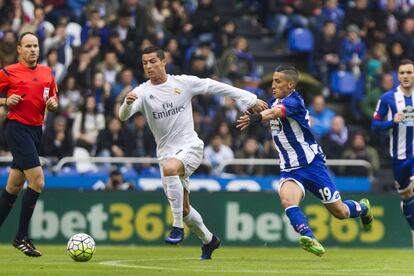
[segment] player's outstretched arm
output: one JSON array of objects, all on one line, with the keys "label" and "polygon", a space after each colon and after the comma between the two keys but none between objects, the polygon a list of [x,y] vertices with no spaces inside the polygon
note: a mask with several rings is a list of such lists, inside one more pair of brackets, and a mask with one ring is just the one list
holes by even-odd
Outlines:
[{"label": "player's outstretched arm", "polygon": [[119,117],[121,121],[125,121],[133,114],[132,107],[133,103],[138,99],[138,97],[135,92],[130,91],[127,95],[124,102],[121,106],[119,110]]},{"label": "player's outstretched arm", "polygon": [[263,121],[267,121],[278,118],[279,117],[284,117],[283,112],[281,108],[276,106],[277,107],[269,108],[271,109],[266,109],[259,113],[251,113],[247,112],[243,115],[238,118],[236,127],[240,129],[241,131],[248,127],[250,125],[258,124],[259,123]]},{"label": "player's outstretched arm", "polygon": [[254,112],[260,112],[265,110],[268,108],[268,104],[265,101],[258,99],[257,98],[255,106],[254,106],[250,109]]},{"label": "player's outstretched arm", "polygon": [[387,130],[393,127],[394,127],[394,125],[399,123],[403,121],[404,119],[404,114],[401,112],[399,112],[395,114],[393,120],[389,121],[383,121],[379,116],[375,116],[372,121],[371,124],[372,129],[375,130]]}]

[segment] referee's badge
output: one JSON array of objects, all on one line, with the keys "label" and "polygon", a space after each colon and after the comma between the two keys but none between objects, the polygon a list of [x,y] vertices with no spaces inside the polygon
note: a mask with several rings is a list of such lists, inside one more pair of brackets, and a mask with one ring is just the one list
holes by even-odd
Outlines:
[{"label": "referee's badge", "polygon": [[43,97],[45,101],[47,101],[49,97],[49,93],[50,89],[49,87],[45,87],[43,93]]},{"label": "referee's badge", "polygon": [[180,91],[182,90],[178,88],[174,88],[174,94],[179,95],[180,95],[182,91]]}]

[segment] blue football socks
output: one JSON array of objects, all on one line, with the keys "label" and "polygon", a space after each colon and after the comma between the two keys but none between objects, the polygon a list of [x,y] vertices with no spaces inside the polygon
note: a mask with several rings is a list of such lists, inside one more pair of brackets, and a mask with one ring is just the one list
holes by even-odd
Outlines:
[{"label": "blue football socks", "polygon": [[357,217],[366,215],[368,210],[367,206],[363,205],[365,204],[360,204],[357,202],[353,200],[345,200],[343,203],[348,207],[349,213],[349,217],[351,218],[355,218]]},{"label": "blue football socks", "polygon": [[308,221],[306,217],[298,206],[291,206],[287,208],[286,207],[285,212],[289,219],[291,224],[295,230],[297,232],[301,235],[303,236],[307,236],[313,239],[315,237],[314,236],[310,227],[308,223]]},{"label": "blue football socks", "polygon": [[404,199],[402,201],[402,210],[405,217],[412,230],[414,230],[414,196],[406,199]]}]

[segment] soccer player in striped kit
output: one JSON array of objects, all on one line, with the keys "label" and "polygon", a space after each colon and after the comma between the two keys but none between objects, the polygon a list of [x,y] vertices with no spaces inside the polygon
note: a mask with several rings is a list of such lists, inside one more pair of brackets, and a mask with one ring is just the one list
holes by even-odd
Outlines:
[{"label": "soccer player in striped kit", "polygon": [[332,215],[339,219],[360,217],[364,230],[371,230],[373,219],[369,202],[366,198],[359,201],[349,200],[342,201],[339,193],[329,175],[325,163],[325,156],[311,133],[309,123],[309,116],[301,96],[295,89],[299,79],[298,70],[292,65],[282,65],[274,69],[272,87],[274,97],[271,102],[271,107],[259,113],[247,114],[240,117],[237,122],[237,126],[241,131],[252,124],[256,124],[265,121],[270,121],[270,127],[274,142],[280,156],[281,178],[279,184],[279,193],[281,204],[295,231],[300,234],[299,243],[303,249],[318,256],[322,256],[326,250],[315,238],[307,220],[299,205],[305,194],[306,189],[319,198]]},{"label": "soccer player in striped kit", "polygon": [[414,194],[413,190],[414,186],[414,108],[414,62],[405,58],[398,67],[398,77],[400,85],[382,95],[378,102],[372,123],[373,130],[389,130],[390,140],[390,154],[392,158],[392,165],[395,183],[398,193],[400,194],[402,211],[411,229],[413,238],[413,247],[414,245]]},{"label": "soccer player in striped kit", "polygon": [[38,198],[44,187],[44,176],[38,153],[42,136],[45,111],[55,112],[58,108],[57,88],[52,71],[49,67],[37,63],[39,55],[39,46],[38,39],[33,33],[27,32],[20,35],[17,47],[20,58],[18,63],[7,66],[0,71],[0,92],[6,92],[6,98],[0,98],[0,105],[7,106],[9,110],[7,117],[6,138],[13,157],[12,163],[6,186],[0,197],[0,226],[8,216],[20,191],[27,179],[28,186],[23,195],[18,231],[12,245],[29,257],[39,257],[43,254],[37,249],[28,235],[28,227]]},{"label": "soccer player in striped kit", "polygon": [[201,259],[210,259],[213,252],[220,244],[220,239],[209,231],[205,225],[201,216],[194,207],[190,205],[189,194],[189,178],[202,162],[204,143],[198,137],[194,129],[191,100],[194,96],[208,93],[218,95],[228,96],[237,100],[242,109],[253,108],[256,112],[267,108],[267,104],[256,97],[253,93],[224,84],[211,79],[185,75],[167,75],[166,70],[166,60],[163,51],[156,47],[148,47],[142,51],[142,62],[144,71],[149,80],[143,83],[128,93],[119,111],[119,118],[124,121],[140,110],[145,116],[157,143],[157,155],[161,170],[163,187],[170,204],[173,216],[173,225],[172,230],[165,241],[169,244],[179,244],[184,238],[184,223],[198,236],[203,243]]}]

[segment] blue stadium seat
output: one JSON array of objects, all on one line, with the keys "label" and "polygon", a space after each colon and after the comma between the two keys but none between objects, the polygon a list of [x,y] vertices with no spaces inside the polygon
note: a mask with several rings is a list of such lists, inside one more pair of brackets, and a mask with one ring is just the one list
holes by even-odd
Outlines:
[{"label": "blue stadium seat", "polygon": [[313,50],[314,42],[314,38],[313,34],[309,29],[305,28],[296,28],[289,31],[288,38],[288,42],[289,48],[291,51],[298,52],[310,52]]},{"label": "blue stadium seat", "polygon": [[340,70],[341,71],[336,71],[332,72],[331,77],[331,90],[335,93],[341,94],[344,95],[351,95],[355,93],[358,87],[357,88],[358,82],[358,78],[355,77],[352,73],[352,72]]}]

